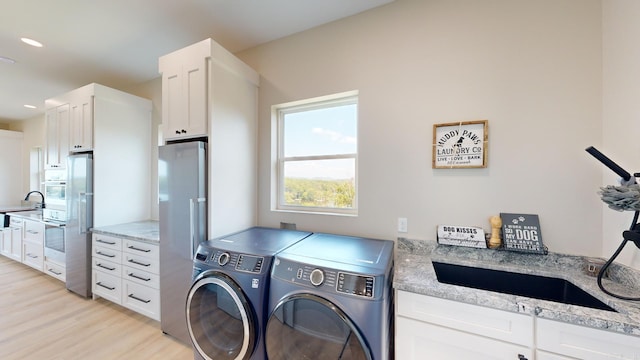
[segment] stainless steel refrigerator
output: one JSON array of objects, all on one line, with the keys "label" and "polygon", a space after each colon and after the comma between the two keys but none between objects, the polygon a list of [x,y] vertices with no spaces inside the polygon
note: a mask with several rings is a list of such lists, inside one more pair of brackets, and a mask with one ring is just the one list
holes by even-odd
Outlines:
[{"label": "stainless steel refrigerator", "polygon": [[158,179],[159,198],[160,264],[161,328],[163,332],[176,338],[187,345],[191,344],[187,328],[185,308],[187,295],[192,281],[193,257],[199,242],[206,240],[207,218],[206,187],[207,181],[206,154],[207,144],[201,140],[163,145],[159,147]]},{"label": "stainless steel refrigerator", "polygon": [[93,155],[88,153],[69,155],[67,166],[67,216],[65,240],[66,276],[66,285],[67,289],[84,297],[88,297],[92,295],[91,286],[91,234],[90,230],[93,226]]}]

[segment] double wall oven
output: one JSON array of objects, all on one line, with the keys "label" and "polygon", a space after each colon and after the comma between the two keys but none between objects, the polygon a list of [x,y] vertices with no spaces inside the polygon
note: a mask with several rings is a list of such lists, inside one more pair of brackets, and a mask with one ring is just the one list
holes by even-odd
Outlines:
[{"label": "double wall oven", "polygon": [[44,191],[47,205],[42,214],[45,225],[44,250],[44,255],[48,258],[65,265],[65,224],[67,219],[66,212],[66,170],[56,170],[45,170],[45,176]]}]

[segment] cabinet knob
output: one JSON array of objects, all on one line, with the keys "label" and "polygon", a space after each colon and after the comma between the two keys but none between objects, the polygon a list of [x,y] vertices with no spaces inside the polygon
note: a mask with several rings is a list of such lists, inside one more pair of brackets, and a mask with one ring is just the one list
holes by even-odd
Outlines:
[{"label": "cabinet knob", "polygon": [[518,354],[518,360],[528,360],[524,355],[520,354]]},{"label": "cabinet knob", "polygon": [[175,132],[176,134],[180,134],[180,130],[176,130]]},{"label": "cabinet knob", "polygon": [[186,134],[187,132],[184,128],[183,130],[182,128],[181,133]]}]

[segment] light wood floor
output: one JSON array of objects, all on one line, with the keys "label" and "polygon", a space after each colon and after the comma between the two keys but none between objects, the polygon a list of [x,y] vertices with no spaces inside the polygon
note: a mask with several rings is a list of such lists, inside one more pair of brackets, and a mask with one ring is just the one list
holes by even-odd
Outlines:
[{"label": "light wood floor", "polygon": [[160,323],[102,299],[94,300],[84,299],[66,290],[63,283],[31,268],[0,255],[0,359],[7,360],[53,359],[64,360],[87,359],[95,360],[104,359],[193,359],[192,349],[165,335],[160,331]]}]

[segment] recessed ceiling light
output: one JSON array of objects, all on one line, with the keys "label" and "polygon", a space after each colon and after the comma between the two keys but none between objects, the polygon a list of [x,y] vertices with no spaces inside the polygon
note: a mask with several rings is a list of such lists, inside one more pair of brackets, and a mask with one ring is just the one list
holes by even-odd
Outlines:
[{"label": "recessed ceiling light", "polygon": [[27,104],[25,104],[24,107],[27,108],[32,109],[36,109],[36,106]]},{"label": "recessed ceiling light", "polygon": [[0,61],[11,64],[14,64],[16,61],[13,59],[7,57],[1,56],[0,57]]},{"label": "recessed ceiling light", "polygon": [[21,38],[22,41],[27,44],[36,47],[43,47],[43,44],[35,40],[28,38],[22,37],[24,38]]}]

